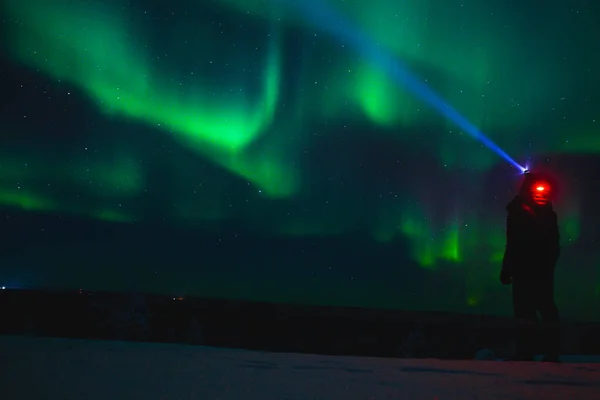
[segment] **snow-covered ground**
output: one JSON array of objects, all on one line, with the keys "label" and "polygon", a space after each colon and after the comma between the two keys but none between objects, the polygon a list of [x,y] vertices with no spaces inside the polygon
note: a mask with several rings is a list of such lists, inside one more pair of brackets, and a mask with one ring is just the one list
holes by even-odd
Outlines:
[{"label": "snow-covered ground", "polygon": [[552,400],[600,399],[600,364],[586,363],[560,364],[503,362],[388,359],[273,353],[181,345],[2,336],[0,340],[0,398],[8,400],[52,399],[121,400],[176,400],[191,399],[214,400],[273,400],[400,399],[414,400],[529,399]]}]

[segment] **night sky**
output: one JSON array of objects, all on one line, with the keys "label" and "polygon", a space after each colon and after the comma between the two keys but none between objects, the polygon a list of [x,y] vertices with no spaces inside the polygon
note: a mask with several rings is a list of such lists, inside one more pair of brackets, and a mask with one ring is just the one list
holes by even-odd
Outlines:
[{"label": "night sky", "polygon": [[563,315],[571,318],[600,319],[600,213],[596,204],[600,190],[600,2],[589,0],[553,1],[523,0],[402,0],[175,0],[4,0],[1,11],[0,110],[0,201],[5,239],[0,256],[0,285],[139,291],[285,302],[510,314],[510,288],[500,286],[498,275],[504,248],[505,205],[513,198],[523,176],[518,169],[481,140],[481,131],[519,164],[554,175],[563,253],[557,269],[557,300]]}]

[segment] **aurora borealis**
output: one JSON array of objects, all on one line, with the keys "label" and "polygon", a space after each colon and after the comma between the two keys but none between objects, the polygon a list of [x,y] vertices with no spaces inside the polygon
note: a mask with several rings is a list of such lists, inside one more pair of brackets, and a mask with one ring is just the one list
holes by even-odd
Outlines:
[{"label": "aurora borealis", "polygon": [[[497,280],[504,243],[504,209],[520,180],[517,170],[390,78],[384,68],[284,0],[187,0],[168,2],[133,0],[5,0],[2,11],[3,49],[1,85],[4,106],[0,112],[0,203],[7,213],[46,214],[94,223],[103,221],[117,229],[153,232],[151,239],[141,234],[118,244],[86,232],[85,251],[73,238],[48,245],[32,242],[28,255],[10,255],[4,265],[11,280],[24,267],[44,284],[56,284],[311,303],[508,313],[510,296]],[[557,299],[564,315],[596,320],[600,289],[600,250],[594,246],[600,216],[594,208],[600,137],[599,33],[600,6],[584,0],[545,3],[543,8],[536,1],[307,0],[317,17],[320,4],[332,8],[375,47],[396,58],[517,161],[557,172],[562,189],[557,204],[564,251],[558,269]],[[197,232],[214,239],[186,246],[176,240],[181,230]],[[245,256],[223,258],[215,243]]]}]

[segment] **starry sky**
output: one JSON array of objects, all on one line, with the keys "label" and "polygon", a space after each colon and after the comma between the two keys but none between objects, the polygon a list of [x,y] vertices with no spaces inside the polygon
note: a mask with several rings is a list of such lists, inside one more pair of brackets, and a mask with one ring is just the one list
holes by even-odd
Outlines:
[{"label": "starry sky", "polygon": [[176,0],[5,0],[1,9],[0,110],[0,204],[4,221],[0,279],[8,285],[153,292],[285,302],[510,314],[510,289],[499,285],[498,276],[503,251],[505,206],[515,194],[523,175],[483,139],[483,134],[519,164],[552,173],[558,182],[556,203],[564,251],[557,270],[557,300],[565,317],[597,320],[600,289],[599,213],[595,201],[600,192],[600,81],[599,2],[584,0],[538,2],[533,0],[458,1],[390,0]]}]

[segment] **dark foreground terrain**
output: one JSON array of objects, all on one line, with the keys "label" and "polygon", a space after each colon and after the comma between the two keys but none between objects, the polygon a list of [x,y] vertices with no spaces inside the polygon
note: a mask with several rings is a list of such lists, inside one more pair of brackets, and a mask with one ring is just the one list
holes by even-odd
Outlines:
[{"label": "dark foreground terrain", "polygon": [[[510,357],[512,352],[514,323],[511,318],[495,316],[412,312],[360,308],[324,307],[196,298],[176,298],[160,295],[109,293],[77,291],[70,292],[16,290],[0,290],[0,334],[89,339],[121,340],[142,342],[183,343],[218,347],[237,348],[275,352],[408,358],[473,359],[480,349],[491,349],[495,357]],[[568,322],[562,323],[563,354],[600,354],[600,324]],[[491,358],[490,352],[479,352],[478,358]]]}]

